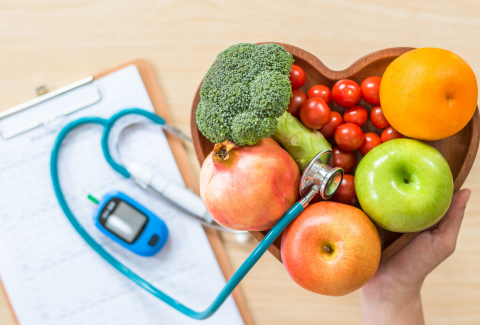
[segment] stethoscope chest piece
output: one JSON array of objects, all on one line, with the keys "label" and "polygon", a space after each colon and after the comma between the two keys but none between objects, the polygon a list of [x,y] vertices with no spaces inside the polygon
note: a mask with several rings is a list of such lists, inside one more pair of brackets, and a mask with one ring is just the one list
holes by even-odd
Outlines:
[{"label": "stethoscope chest piece", "polygon": [[312,190],[319,193],[323,200],[327,200],[332,197],[342,182],[344,173],[343,169],[338,167],[332,167],[333,163],[333,152],[330,150],[324,150],[315,156],[304,170],[301,178],[299,190],[302,197],[306,197]]}]

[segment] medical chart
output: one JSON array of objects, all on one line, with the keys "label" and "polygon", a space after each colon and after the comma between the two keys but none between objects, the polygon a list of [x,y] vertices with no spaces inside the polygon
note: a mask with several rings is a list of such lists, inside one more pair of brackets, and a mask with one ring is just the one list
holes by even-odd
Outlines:
[{"label": "medical chart", "polygon": [[[83,116],[97,116],[107,118],[125,108],[135,107],[153,111],[152,105],[137,69],[132,65],[99,79],[98,85],[103,96],[100,102],[41,127],[8,140],[0,140],[0,276],[20,325],[86,324],[95,325],[206,324],[244,324],[232,297],[210,318],[204,321],[191,320],[139,287],[116,270],[93,251],[76,232],[64,215],[56,199],[50,177],[50,157],[52,146],[60,129],[71,121]],[[59,172],[62,188],[73,213],[89,233],[106,249],[128,267],[161,290],[194,310],[200,311],[209,306],[226,283],[201,225],[183,214],[167,203],[142,190],[130,180],[115,172],[105,161],[100,144],[103,127],[91,124],[76,128],[64,141],[59,155]],[[165,221],[169,230],[169,237],[165,246],[157,255],[148,258],[137,256],[106,237],[94,226],[92,212],[96,206],[85,197],[90,194],[99,199],[112,189],[122,191],[136,200]],[[110,137],[112,150],[124,166],[134,162],[147,166],[173,181],[183,185],[183,181],[161,127],[138,117],[126,117],[121,119]],[[96,96],[93,84],[86,86],[39,105],[52,111],[64,109],[76,100],[75,92],[82,92],[81,97]],[[42,111],[42,107],[29,109],[21,113],[28,119]],[[122,126],[137,122],[121,132]]]}]

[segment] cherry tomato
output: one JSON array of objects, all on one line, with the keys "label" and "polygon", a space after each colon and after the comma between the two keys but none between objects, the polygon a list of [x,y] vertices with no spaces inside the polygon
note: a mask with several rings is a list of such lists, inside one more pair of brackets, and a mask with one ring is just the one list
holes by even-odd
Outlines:
[{"label": "cherry tomato", "polygon": [[343,119],[340,113],[339,113],[335,111],[331,111],[331,116],[329,121],[325,126],[320,129],[319,130],[325,138],[329,138],[333,137],[335,132],[338,127],[339,126],[343,124]]},{"label": "cherry tomato", "polygon": [[298,117],[299,115],[299,111],[301,107],[305,101],[307,97],[301,90],[296,89],[292,91],[293,96],[294,97],[290,98],[290,103],[287,110],[292,116]]},{"label": "cherry tomato", "polygon": [[334,156],[333,161],[333,167],[339,167],[343,168],[345,174],[349,173],[355,166],[356,161],[355,154],[351,151],[346,151],[337,146],[334,146],[332,151],[333,151]]},{"label": "cherry tomato", "polygon": [[316,85],[312,87],[311,87],[307,94],[308,98],[318,97],[324,99],[327,104],[329,105],[332,101],[332,97],[331,92],[329,88],[323,85]]},{"label": "cherry tomato", "polygon": [[366,110],[363,108],[359,106],[355,106],[346,110],[343,117],[345,123],[352,123],[357,125],[361,127],[365,124],[368,118],[368,114]]},{"label": "cherry tomato", "polygon": [[304,84],[306,79],[305,73],[304,73],[303,69],[296,65],[292,65],[291,71],[290,74],[290,82],[291,80],[292,89],[297,89],[301,88]]},{"label": "cherry tomato", "polygon": [[349,108],[355,106],[361,98],[361,90],[358,84],[354,81],[346,79],[344,79],[336,82],[332,89],[332,95],[333,99],[338,105]]},{"label": "cherry tomato", "polygon": [[405,138],[405,136],[400,133],[393,128],[393,127],[390,126],[384,130],[381,135],[381,141],[384,142],[395,139],[401,138]]},{"label": "cherry tomato", "polygon": [[378,128],[383,129],[389,126],[389,122],[386,119],[380,106],[376,106],[371,110],[370,114],[370,118],[372,122],[373,125]]},{"label": "cherry tomato", "polygon": [[362,98],[368,103],[373,105],[377,105],[380,104],[379,89],[380,89],[381,77],[376,76],[372,76],[367,78],[363,80],[360,87],[361,87]]},{"label": "cherry tomato", "polygon": [[348,151],[352,151],[358,149],[362,144],[364,140],[364,134],[360,127],[355,124],[351,123],[341,124],[336,130],[335,133],[335,140],[338,146],[344,150]]},{"label": "cherry tomato", "polygon": [[362,144],[359,148],[359,152],[364,156],[371,150],[382,143],[381,139],[380,138],[377,134],[373,133],[367,133],[366,132],[364,141]]},{"label": "cherry tomato", "polygon": [[355,189],[354,180],[354,176],[347,174],[345,174],[339,187],[333,197],[333,201],[354,206],[358,204],[358,200]]},{"label": "cherry tomato", "polygon": [[317,129],[321,128],[326,125],[329,121],[331,116],[331,110],[323,99],[316,97],[306,100],[300,109],[299,115],[302,122],[305,126],[311,129]]}]

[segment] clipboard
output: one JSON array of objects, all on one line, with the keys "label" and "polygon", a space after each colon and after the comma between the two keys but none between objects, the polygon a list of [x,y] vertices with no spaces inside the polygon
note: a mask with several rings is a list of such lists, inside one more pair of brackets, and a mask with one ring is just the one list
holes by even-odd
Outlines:
[{"label": "clipboard", "polygon": [[[107,75],[130,65],[136,65],[153,106],[156,114],[162,117],[168,124],[172,123],[171,117],[163,99],[152,69],[148,62],[142,59],[138,59],[95,75],[90,79],[85,78],[80,81],[83,84],[92,82]],[[187,158],[186,152],[180,139],[166,131],[165,133],[171,150],[183,179],[186,187],[192,189],[195,193],[199,194],[199,187]],[[233,275],[233,271],[230,265],[217,231],[209,228],[203,227],[213,251],[226,280],[227,280]],[[245,325],[252,325],[254,324],[240,289],[238,287],[233,291],[232,295]],[[3,300],[13,315],[13,320],[7,323],[3,323],[4,318],[0,312],[0,319],[2,319],[2,325],[19,325],[2,284],[0,281],[0,304]],[[66,89],[68,92],[68,87],[72,88],[76,83],[58,90]],[[22,109],[28,108],[32,106],[25,105]]]}]

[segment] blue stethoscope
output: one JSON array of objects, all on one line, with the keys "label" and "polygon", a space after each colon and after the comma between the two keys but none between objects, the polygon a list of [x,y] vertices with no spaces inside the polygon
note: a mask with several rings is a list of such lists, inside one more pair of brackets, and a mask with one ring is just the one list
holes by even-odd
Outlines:
[{"label": "blue stethoscope", "polygon": [[161,300],[185,315],[198,320],[206,319],[215,313],[236,287],[285,228],[304,210],[317,192],[324,199],[329,199],[335,193],[343,178],[343,169],[330,167],[333,154],[330,150],[323,151],[316,155],[302,174],[300,185],[301,200],[294,204],[268,233],[229,280],[210,306],[206,310],[199,312],[192,310],[153,286],[126,267],[97,243],[80,224],[68,206],[59,181],[58,170],[58,156],[61,145],[68,133],[79,126],[92,123],[102,125],[104,129],[101,141],[103,153],[107,161],[114,170],[127,178],[133,178],[131,174],[126,168],[115,161],[110,152],[108,144],[109,136],[113,126],[117,120],[126,115],[141,115],[162,126],[166,126],[165,121],[153,113],[137,108],[121,110],[109,119],[90,117],[81,118],[66,125],[60,132],[53,146],[50,165],[51,174],[54,190],[59,203],[66,216],[75,229],[86,242],[103,258],[124,275]]}]

